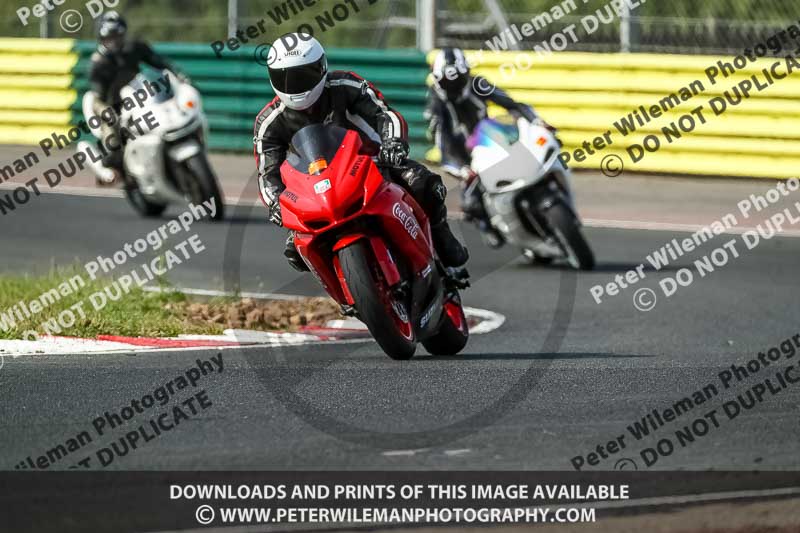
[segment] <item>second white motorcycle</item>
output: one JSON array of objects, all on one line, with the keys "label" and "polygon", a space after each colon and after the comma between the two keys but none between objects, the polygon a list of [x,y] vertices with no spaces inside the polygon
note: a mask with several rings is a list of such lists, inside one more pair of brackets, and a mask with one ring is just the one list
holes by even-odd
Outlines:
[{"label": "second white motorcycle", "polygon": [[483,188],[483,200],[492,226],[507,243],[518,246],[531,262],[548,264],[557,259],[564,259],[575,269],[591,270],[595,263],[594,255],[581,229],[582,225],[576,210],[570,186],[570,172],[559,159],[560,144],[553,133],[545,127],[508,116],[482,119],[467,142],[472,158],[471,169],[478,175]]},{"label": "second white motorcycle", "polygon": [[[125,144],[123,152],[124,175],[122,179],[125,194],[130,203],[139,214],[149,217],[160,216],[169,204],[191,202],[197,205],[213,199],[217,207],[213,220],[222,220],[224,216],[224,203],[216,176],[208,160],[206,142],[208,135],[208,126],[199,92],[193,87],[165,71],[163,76],[170,76],[170,89],[153,95],[145,100],[142,104],[121,112],[119,119],[122,127],[142,122],[141,118],[149,114],[155,118],[157,126],[130,140]],[[139,74],[119,92],[122,98],[132,98],[136,91],[140,92],[145,88],[146,76]],[[83,103],[84,115],[89,116],[93,108],[93,97],[91,92],[85,94]],[[96,163],[95,173],[99,176],[112,171]],[[100,132],[95,130],[95,136],[100,138]]]}]

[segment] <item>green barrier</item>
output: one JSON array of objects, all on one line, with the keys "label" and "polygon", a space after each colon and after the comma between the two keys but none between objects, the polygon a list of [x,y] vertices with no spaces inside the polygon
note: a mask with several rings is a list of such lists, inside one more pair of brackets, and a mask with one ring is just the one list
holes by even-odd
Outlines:
[{"label": "green barrier", "polygon": [[[275,97],[268,80],[266,68],[254,60],[255,47],[243,47],[234,52],[224,51],[222,58],[217,58],[208,44],[158,43],[153,47],[190,77],[203,96],[204,109],[209,120],[210,130],[209,144],[212,149],[251,152],[253,148],[253,127],[256,114]],[[329,49],[328,53],[330,69],[351,70],[374,83],[384,95],[390,105],[403,114],[408,122],[412,155],[421,156],[427,147],[425,137],[426,126],[422,113],[426,95],[425,80],[428,70],[423,53],[412,50]],[[88,87],[89,62],[96,45],[91,42],[77,42],[74,48],[79,58],[73,69],[74,81],[71,86],[77,91],[78,98],[71,107],[74,114],[73,120],[79,120],[81,111],[79,102]]]},{"label": "green barrier", "polygon": [[[543,56],[523,52],[471,53],[475,73],[485,75],[519,100],[533,105],[549,121],[559,127],[566,149],[572,152],[609,130],[615,143],[609,148],[569,164],[578,168],[598,168],[603,157],[611,154],[620,155],[626,163],[631,160],[625,149],[642,142],[648,134],[662,137],[661,149],[626,168],[635,171],[732,176],[796,177],[800,163],[800,77],[797,71],[716,117],[708,109],[708,100],[764,72],[775,60],[764,59],[748,64],[726,79],[719,75],[716,85],[709,83],[705,69],[729,58],[672,55],[563,53]],[[89,60],[96,43],[84,41],[0,38],[0,143],[33,144],[55,132],[62,133],[82,118],[80,101],[88,86]],[[235,52],[225,51],[219,60],[208,44],[158,43],[155,47],[188,74],[201,92],[211,128],[210,147],[217,149],[251,153],[253,121],[259,110],[273,98],[264,67],[253,59],[254,47],[244,47]],[[351,70],[375,83],[391,105],[408,119],[413,156],[420,157],[430,145],[425,138],[426,123],[422,114],[429,71],[422,53],[412,50],[333,49],[329,51],[330,68]],[[623,136],[615,125],[640,106],[647,108],[701,79],[704,89],[687,101],[679,101],[658,118],[638,127],[636,132]],[[705,106],[708,122],[670,142],[664,142],[663,129],[700,105]]]}]

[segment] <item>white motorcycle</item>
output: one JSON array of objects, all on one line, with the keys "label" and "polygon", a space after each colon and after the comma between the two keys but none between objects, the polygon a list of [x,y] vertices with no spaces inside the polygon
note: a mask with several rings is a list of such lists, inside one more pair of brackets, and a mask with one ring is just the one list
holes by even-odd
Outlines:
[{"label": "white motorcycle", "polygon": [[571,173],[559,159],[560,145],[554,134],[548,129],[521,118],[516,120],[508,115],[492,119],[482,119],[467,142],[472,158],[471,168],[478,175],[484,190],[483,199],[492,227],[509,243],[522,249],[524,255],[533,263],[548,264],[557,259],[565,259],[574,269],[591,270],[595,265],[594,255],[581,230],[582,225],[575,208],[570,186]]},{"label": "white motorcycle", "polygon": [[[214,221],[224,218],[224,205],[217,179],[208,159],[205,141],[208,136],[208,127],[199,92],[193,87],[165,71],[170,81],[169,87],[146,98],[142,103],[121,111],[120,124],[134,134],[135,138],[128,140],[123,150],[124,174],[122,179],[126,197],[137,212],[144,216],[153,217],[161,215],[169,204],[191,202],[198,205],[213,198],[217,207]],[[140,74],[120,91],[121,99],[134,98],[135,92],[145,90],[146,77]],[[86,117],[92,116],[94,96],[89,91],[83,98],[83,110]],[[144,116],[151,112],[157,125],[140,133],[133,124],[145,124]],[[92,166],[99,180],[107,181],[110,170],[97,161]],[[92,130],[96,137],[100,138],[100,131]]]}]

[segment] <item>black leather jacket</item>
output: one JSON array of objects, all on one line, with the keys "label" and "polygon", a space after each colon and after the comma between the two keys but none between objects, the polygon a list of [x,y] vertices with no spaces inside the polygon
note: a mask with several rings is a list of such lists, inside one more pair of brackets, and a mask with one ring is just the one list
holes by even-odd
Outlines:
[{"label": "black leather jacket", "polygon": [[125,43],[120,51],[115,53],[104,53],[97,51],[91,56],[90,83],[90,88],[105,104],[117,107],[121,102],[119,92],[126,85],[140,72],[139,63],[145,63],[159,70],[168,69],[176,72],[168,62],[143,41],[133,40]]},{"label": "black leather jacket", "polygon": [[254,127],[254,154],[257,162],[261,195],[266,205],[272,205],[285,187],[280,176],[280,167],[285,159],[290,142],[295,133],[307,125],[321,123],[326,124],[330,123],[359,132],[365,144],[376,152],[381,143],[393,138],[407,140],[408,132],[407,124],[403,117],[387,105],[382,94],[369,82],[351,72],[331,71],[328,75],[325,87],[318,101],[308,110],[299,111],[288,108],[277,97],[260,111],[256,119]]},{"label": "black leather jacket", "polygon": [[522,117],[532,122],[538,118],[533,109],[528,105],[516,102],[502,90],[493,86],[487,79],[480,77],[471,78],[464,93],[457,98],[448,98],[446,94],[434,87],[429,88],[425,116],[429,123],[429,132],[442,155],[442,163],[446,168],[450,166],[457,168],[469,164],[470,158],[465,145],[466,140],[475,128],[479,121],[486,117],[488,104],[493,103],[507,110],[513,115]]}]

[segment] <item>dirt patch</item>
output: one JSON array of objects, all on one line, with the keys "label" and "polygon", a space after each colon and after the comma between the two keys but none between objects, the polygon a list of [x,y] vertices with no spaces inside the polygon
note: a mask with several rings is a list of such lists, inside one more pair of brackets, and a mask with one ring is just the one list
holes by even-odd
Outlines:
[{"label": "dirt patch", "polygon": [[324,326],[328,321],[343,318],[338,304],[327,298],[310,298],[294,300],[255,300],[248,297],[240,300],[200,302],[192,301],[169,303],[165,307],[171,311],[183,315],[188,322],[195,324],[217,324],[224,328],[293,331],[305,326]]}]

